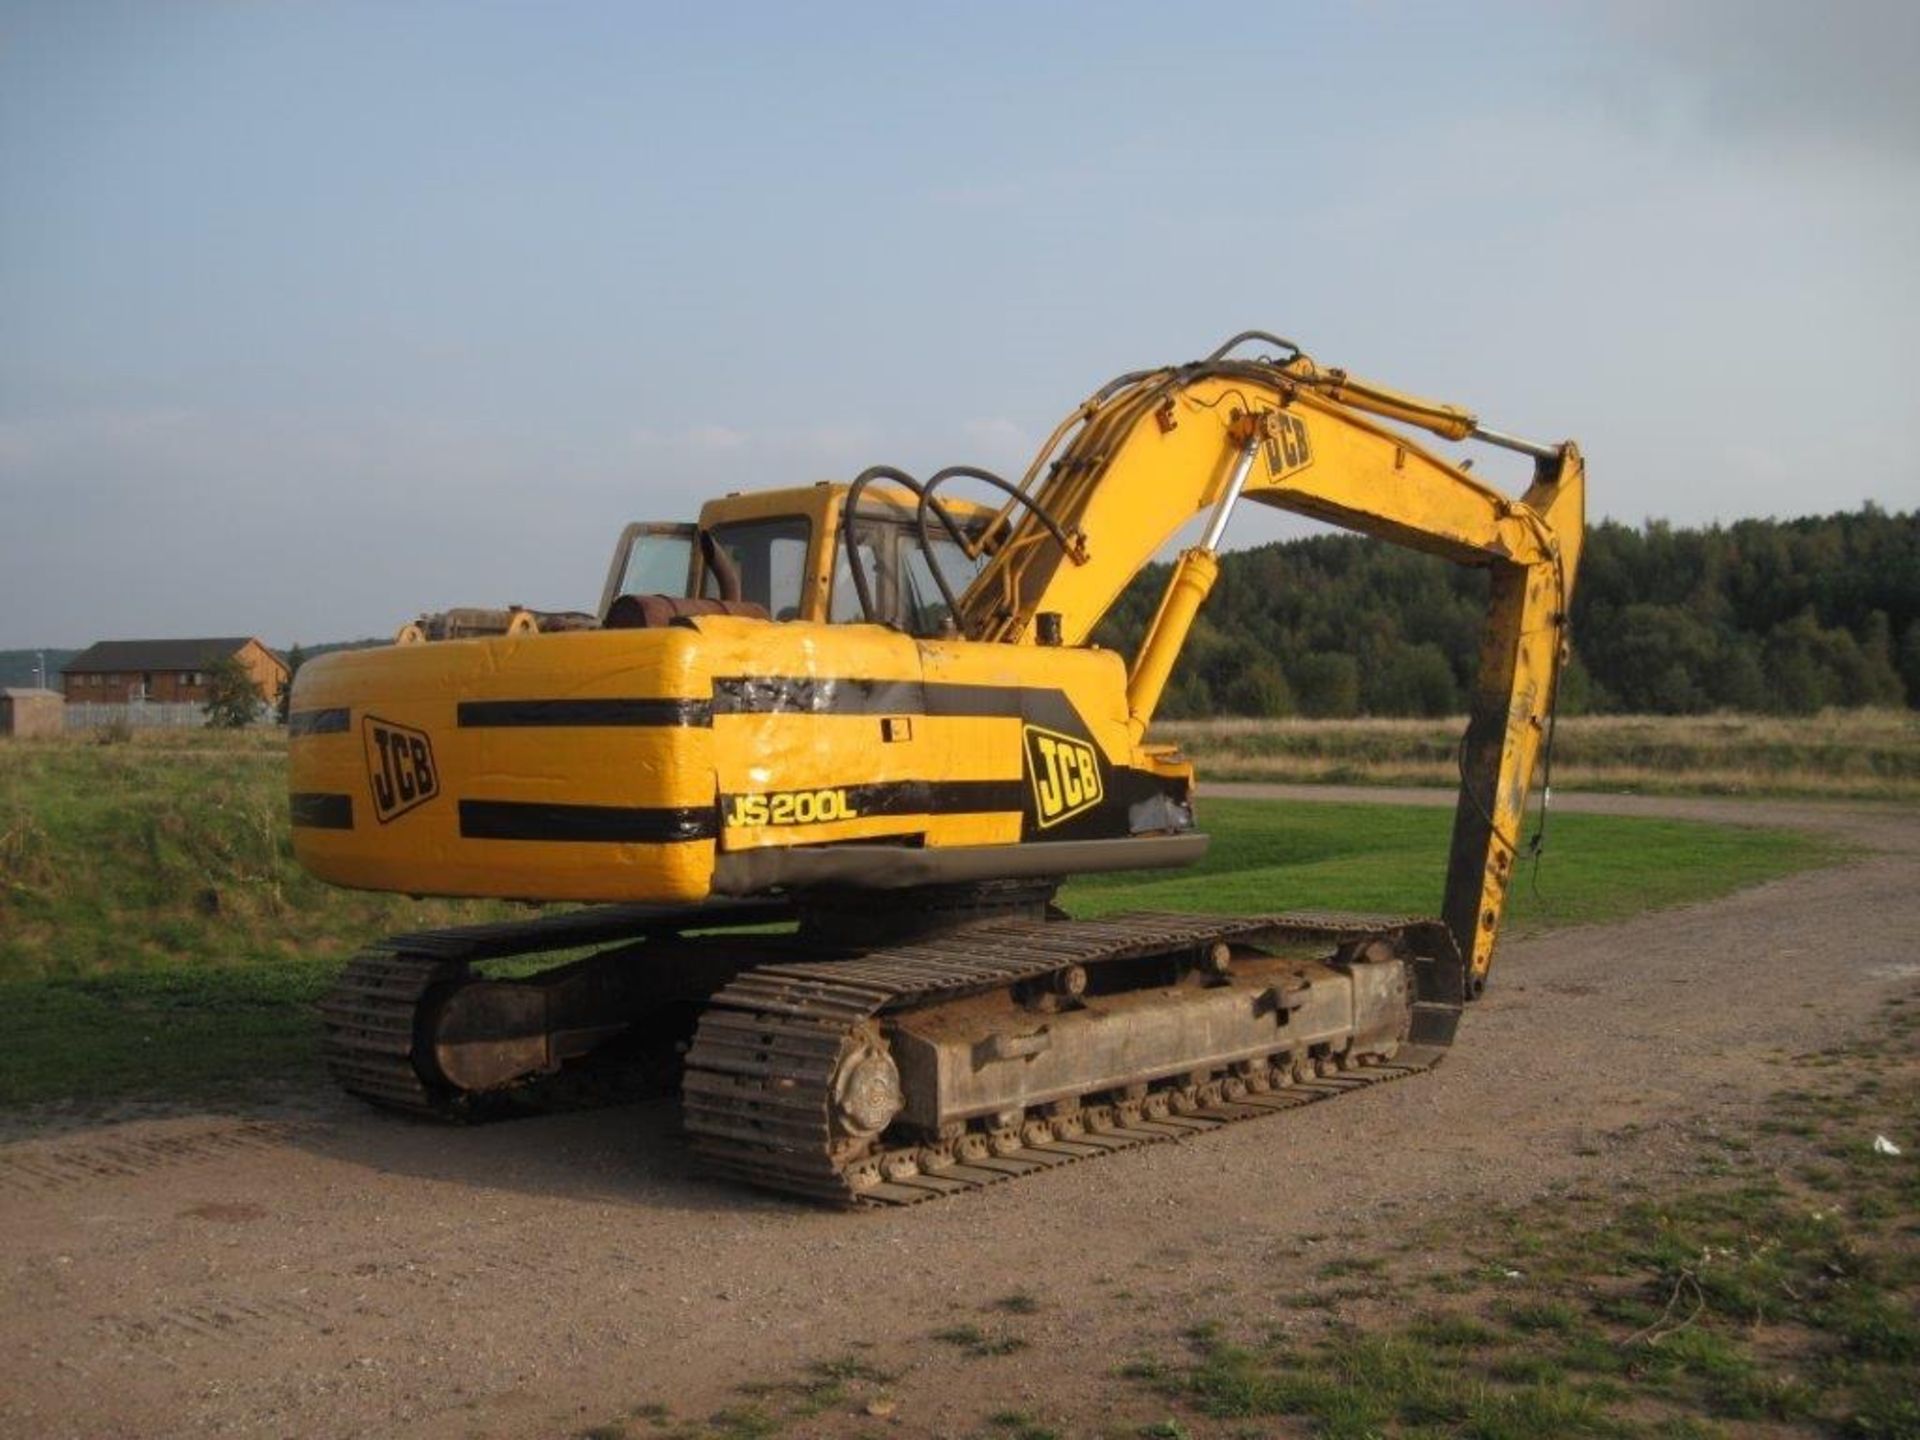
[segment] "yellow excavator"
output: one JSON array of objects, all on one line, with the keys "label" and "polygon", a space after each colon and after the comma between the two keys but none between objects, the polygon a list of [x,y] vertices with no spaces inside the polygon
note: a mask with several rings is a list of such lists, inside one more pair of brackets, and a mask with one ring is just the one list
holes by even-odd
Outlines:
[{"label": "yellow excavator", "polygon": [[[1431,1067],[1488,975],[1538,762],[1547,754],[1583,530],[1584,465],[1574,444],[1537,444],[1482,427],[1471,412],[1392,391],[1319,364],[1286,339],[1253,330],[1193,363],[1127,373],[1098,389],[1064,419],[1017,482],[965,465],[920,478],[883,466],[841,483],[716,498],[693,525],[629,525],[596,611],[456,610],[420,617],[386,647],[325,655],[300,670],[290,704],[292,836],[300,863],[330,883],[411,894],[585,903],[525,920],[392,936],[356,955],[322,1008],[328,1066],[349,1092],[419,1116],[471,1119],[619,1094],[635,1075],[678,1087],[690,1147],[714,1173],[821,1201],[909,1204],[1287,1109]],[[1461,757],[1457,810],[1439,917],[1141,914],[1075,921],[1053,904],[1060,883],[1080,873],[1186,865],[1204,855],[1189,761],[1148,737],[1158,701],[1218,569],[1218,551],[1237,507],[1251,500],[1489,570],[1491,601]],[[1157,612],[1130,661],[1089,638],[1134,575],[1198,516],[1205,528],[1174,564]],[[1407,427],[1531,456],[1532,485],[1514,499],[1415,442]]]}]

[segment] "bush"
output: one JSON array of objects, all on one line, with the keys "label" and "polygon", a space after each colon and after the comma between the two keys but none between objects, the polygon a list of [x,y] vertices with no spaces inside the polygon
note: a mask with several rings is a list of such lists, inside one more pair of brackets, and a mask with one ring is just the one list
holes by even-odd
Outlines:
[{"label": "bush", "polygon": [[254,724],[261,716],[265,703],[249,671],[237,657],[229,656],[212,664],[207,672],[206,724],[211,728],[240,729]]}]

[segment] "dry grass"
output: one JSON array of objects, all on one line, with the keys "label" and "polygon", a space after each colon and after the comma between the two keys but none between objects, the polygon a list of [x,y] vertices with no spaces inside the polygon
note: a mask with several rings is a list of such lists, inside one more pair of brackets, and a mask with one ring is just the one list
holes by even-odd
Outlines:
[{"label": "dry grass", "polygon": [[[1920,799],[1920,713],[1903,710],[1834,710],[1810,717],[1723,715],[1682,717],[1600,716],[1566,718],[1559,722],[1552,780],[1563,788],[1904,800]],[[1457,778],[1457,749],[1464,719],[1434,719],[1172,721],[1156,727],[1154,738],[1178,743],[1195,759],[1206,779],[1344,783],[1453,785]]]}]

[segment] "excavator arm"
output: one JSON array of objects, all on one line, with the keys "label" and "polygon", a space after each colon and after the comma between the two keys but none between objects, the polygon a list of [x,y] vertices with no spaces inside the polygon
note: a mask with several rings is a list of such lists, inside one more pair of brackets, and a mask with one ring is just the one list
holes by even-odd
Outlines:
[{"label": "excavator arm", "polygon": [[[958,603],[961,634],[980,640],[1084,642],[1133,576],[1197,514],[1211,512],[1200,541],[1182,553],[1128,676],[1128,715],[1136,738],[1143,737],[1200,606],[1218,577],[1217,551],[1232,511],[1245,498],[1491,572],[1491,600],[1461,759],[1461,779],[1442,913],[1466,963],[1472,993],[1484,987],[1516,862],[1531,779],[1550,732],[1556,686],[1566,656],[1569,606],[1583,536],[1584,464],[1574,444],[1538,445],[1484,429],[1470,412],[1394,392],[1317,364],[1277,336],[1239,336],[1203,362],[1122,376],[1093,395],[1062,422],[985,538],[992,556]],[[1416,426],[1451,440],[1479,439],[1532,455],[1535,477],[1522,498],[1510,498],[1381,420]],[[1232,359],[1228,353],[1247,338],[1285,350],[1279,359]]]}]

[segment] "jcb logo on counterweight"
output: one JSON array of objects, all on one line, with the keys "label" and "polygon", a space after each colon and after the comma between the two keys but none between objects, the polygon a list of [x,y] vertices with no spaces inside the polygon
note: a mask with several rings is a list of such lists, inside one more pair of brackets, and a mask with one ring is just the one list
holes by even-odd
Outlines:
[{"label": "jcb logo on counterweight", "polygon": [[362,724],[369,778],[377,818],[383,824],[433,798],[439,791],[439,780],[429,738],[425,732],[368,716]]},{"label": "jcb logo on counterweight", "polygon": [[1103,799],[1103,784],[1098,758],[1092,744],[1049,730],[1028,724],[1023,730],[1029,779],[1034,793],[1037,824],[1042,829],[1092,808]]}]

